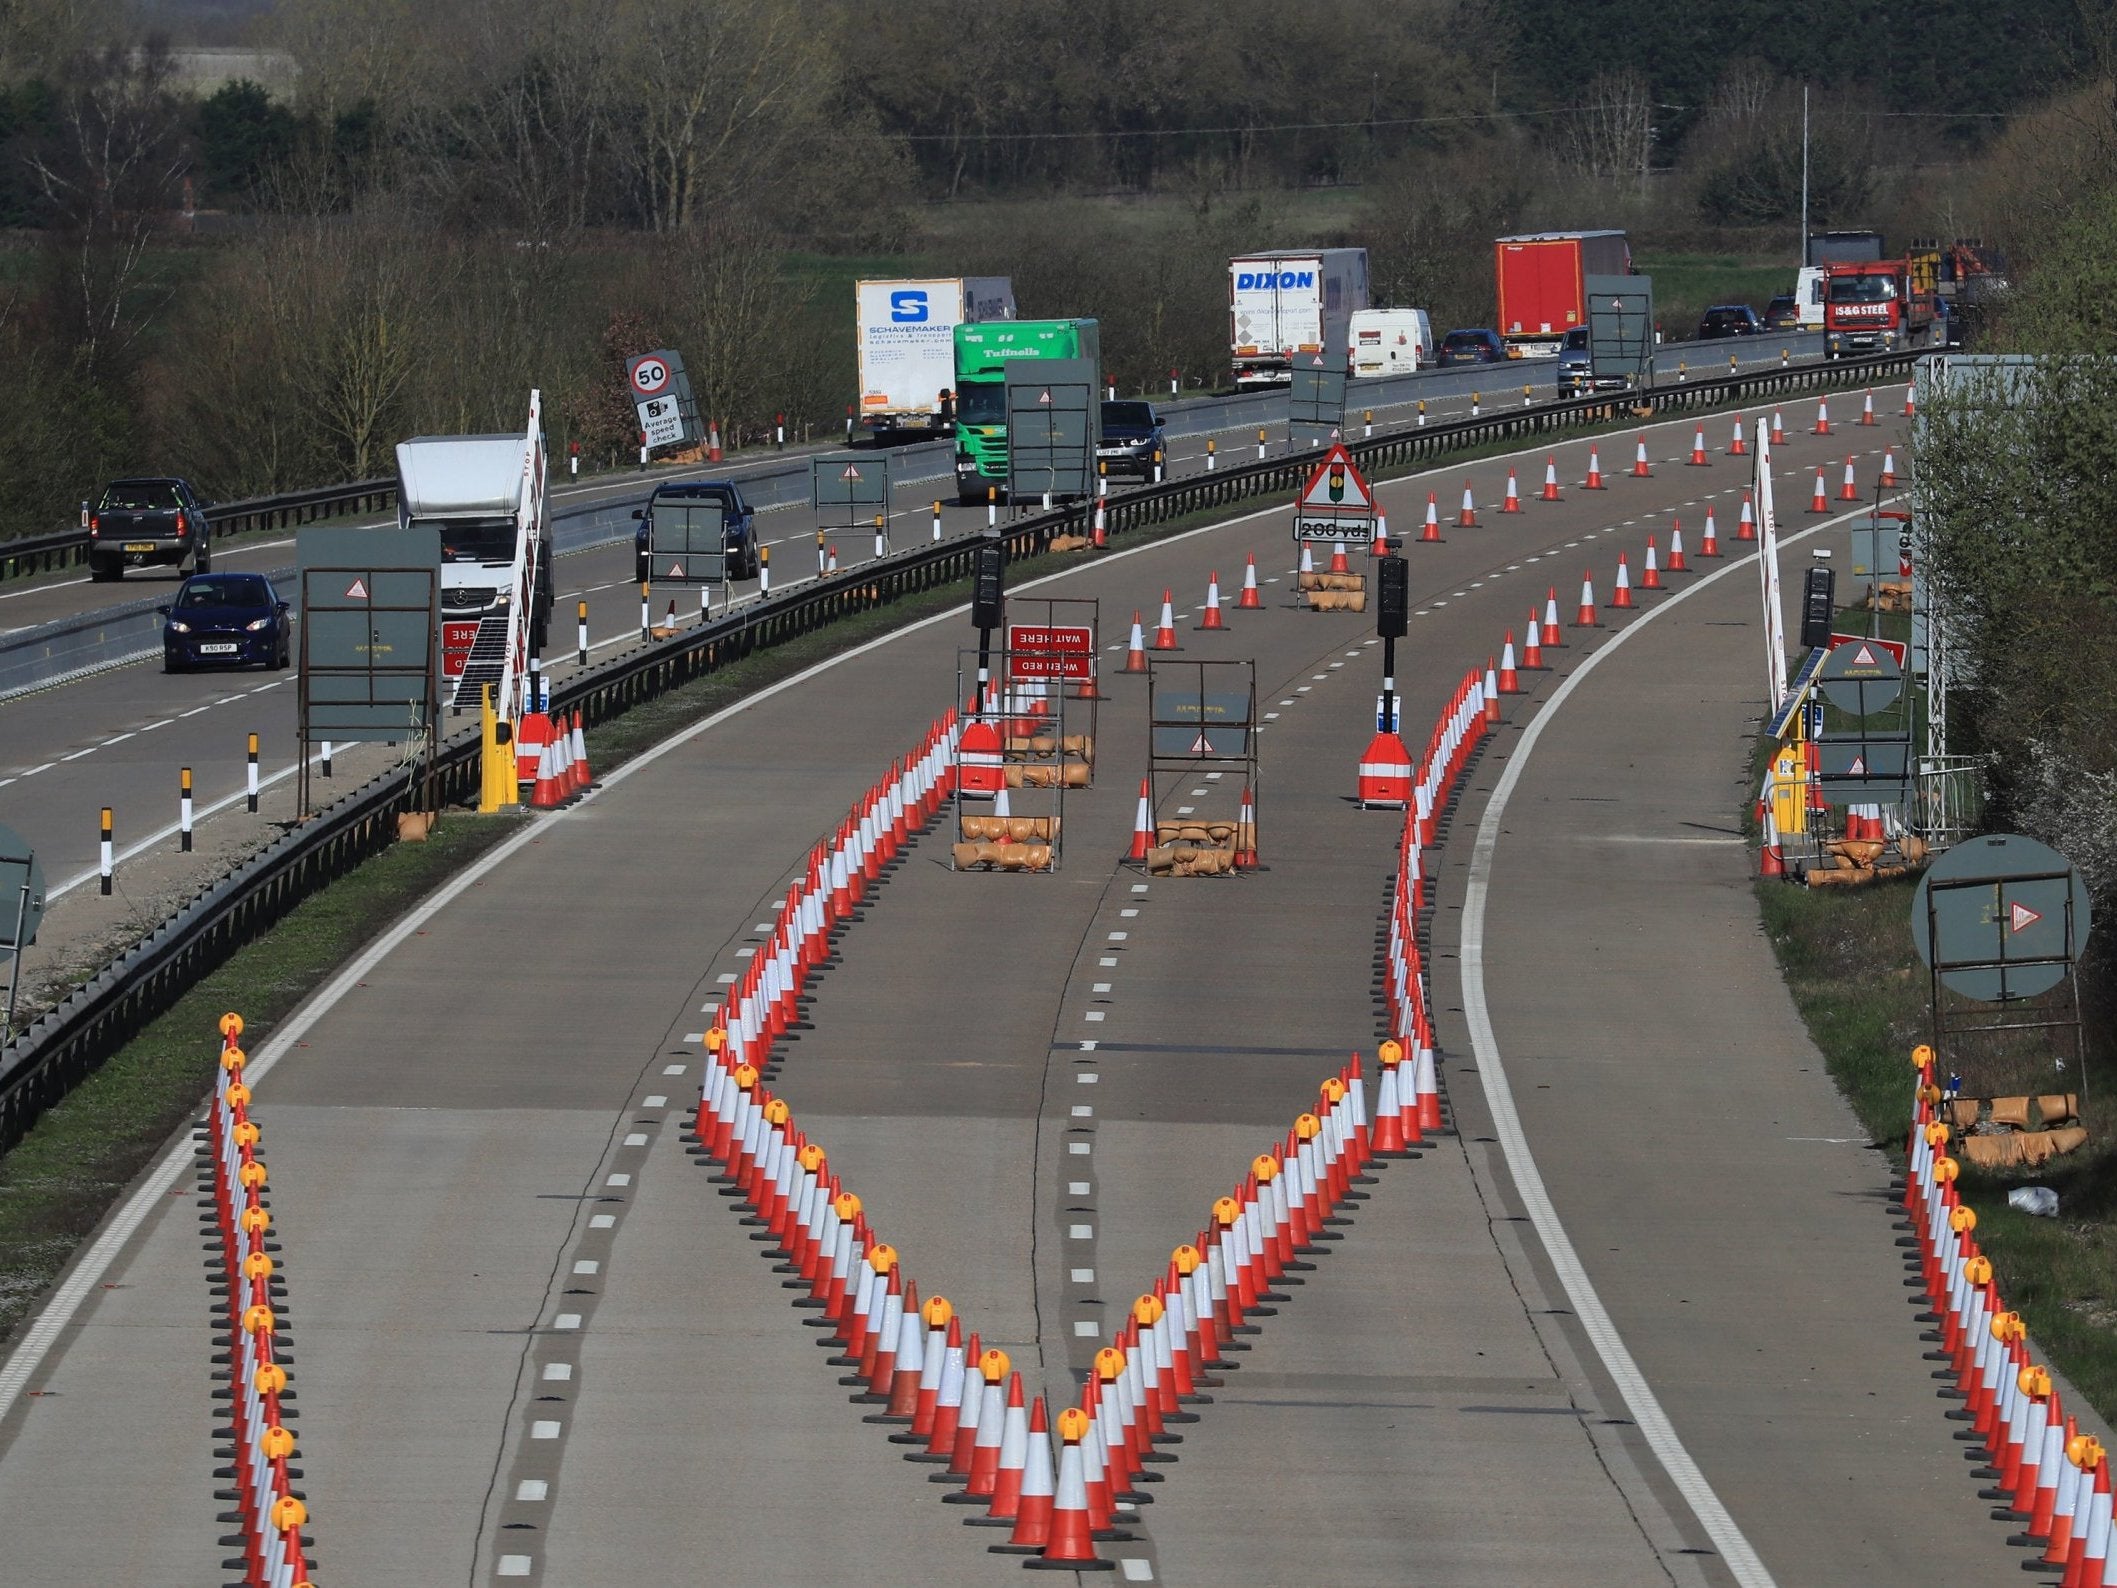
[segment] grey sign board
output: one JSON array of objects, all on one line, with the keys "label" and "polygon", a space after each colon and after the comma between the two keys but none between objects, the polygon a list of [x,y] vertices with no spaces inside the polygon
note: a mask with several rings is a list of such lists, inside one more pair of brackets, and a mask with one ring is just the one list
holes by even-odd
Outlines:
[{"label": "grey sign board", "polygon": [[852,454],[812,459],[811,484],[812,507],[820,513],[832,509],[846,510],[849,521],[887,511],[890,497],[889,460],[883,453]]},{"label": "grey sign board", "polygon": [[1946,986],[1969,998],[1990,1002],[2032,997],[2051,989],[2067,976],[2085,946],[2091,923],[2089,894],[2083,877],[2063,855],[2032,839],[2005,834],[1979,836],[1956,846],[1930,867],[1914,895],[1911,925],[1918,952]]},{"label": "grey sign board", "polygon": [[425,527],[303,528],[297,536],[301,607],[300,721],[304,740],[401,742],[429,729],[437,710],[436,652],[440,550],[438,531]]},{"label": "grey sign board", "polygon": [[1292,364],[1289,403],[1290,442],[1297,448],[1322,444],[1339,438],[1343,424],[1347,373],[1342,364],[1333,364],[1325,353],[1295,356]]},{"label": "grey sign board", "polygon": [[649,520],[649,577],[653,582],[691,584],[719,584],[727,581],[725,504],[714,500],[664,496],[653,506]]},{"label": "grey sign board", "polygon": [[1847,734],[1826,734],[1815,739],[1818,759],[1817,783],[1823,799],[1830,804],[1900,803],[1906,795],[1910,763],[1910,742],[1908,734]]},{"label": "grey sign board", "polygon": [[1842,712],[1862,717],[1881,711],[1897,699],[1902,689],[1902,673],[1891,650],[1871,640],[1855,640],[1836,645],[1828,651],[1817,675],[1817,685],[1827,699]]},{"label": "grey sign board", "polygon": [[1595,380],[1623,379],[1630,388],[1644,388],[1652,384],[1654,343],[1652,277],[1587,275],[1583,280],[1588,303],[1589,345]]},{"label": "grey sign board", "polygon": [[1240,759],[1248,755],[1251,697],[1247,692],[1183,691],[1162,686],[1155,692],[1151,753],[1158,758]]},{"label": "grey sign board", "polygon": [[1096,360],[1062,359],[1013,364],[1007,369],[1009,500],[1033,499],[1047,493],[1055,497],[1085,497],[1095,490],[1097,447],[1100,443],[1100,373]]},{"label": "grey sign board", "polygon": [[30,845],[9,827],[0,824],[0,952],[13,951],[34,944],[46,903],[46,889],[41,867]]}]

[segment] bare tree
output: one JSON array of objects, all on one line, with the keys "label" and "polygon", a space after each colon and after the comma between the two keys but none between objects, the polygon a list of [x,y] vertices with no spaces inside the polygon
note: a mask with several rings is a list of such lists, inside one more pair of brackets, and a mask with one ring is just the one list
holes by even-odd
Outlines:
[{"label": "bare tree", "polygon": [[1618,72],[1601,74],[1590,81],[1572,114],[1562,119],[1558,147],[1560,160],[1577,176],[1596,182],[1614,182],[1641,175],[1649,159],[1652,119],[1652,99],[1648,84],[1640,73],[1630,68]]}]

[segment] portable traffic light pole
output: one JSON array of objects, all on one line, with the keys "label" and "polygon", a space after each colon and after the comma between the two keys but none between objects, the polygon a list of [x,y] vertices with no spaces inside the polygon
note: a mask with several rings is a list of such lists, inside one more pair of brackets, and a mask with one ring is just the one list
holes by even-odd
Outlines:
[{"label": "portable traffic light pole", "polygon": [[1395,682],[1395,645],[1408,631],[1408,566],[1402,555],[1393,553],[1377,559],[1377,632],[1383,643],[1383,692],[1382,709],[1378,714],[1378,732],[1398,732],[1398,705]]}]

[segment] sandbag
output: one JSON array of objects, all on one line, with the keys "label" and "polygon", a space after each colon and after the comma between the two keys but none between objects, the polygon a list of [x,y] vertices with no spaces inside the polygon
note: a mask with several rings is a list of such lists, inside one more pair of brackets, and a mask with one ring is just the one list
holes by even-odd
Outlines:
[{"label": "sandbag", "polygon": [[1314,590],[1307,595],[1311,611],[1345,611],[1357,613],[1364,612],[1366,604],[1366,596],[1364,590],[1350,592]]},{"label": "sandbag", "polygon": [[1366,575],[1358,573],[1334,573],[1312,570],[1297,575],[1297,588],[1305,592],[1364,592]]}]

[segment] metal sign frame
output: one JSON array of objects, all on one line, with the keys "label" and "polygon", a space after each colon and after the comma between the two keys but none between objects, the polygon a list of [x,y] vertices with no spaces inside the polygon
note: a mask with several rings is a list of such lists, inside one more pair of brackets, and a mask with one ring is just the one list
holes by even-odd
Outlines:
[{"label": "metal sign frame", "polygon": [[[1242,793],[1248,791],[1253,821],[1261,796],[1259,730],[1254,659],[1218,660],[1174,660],[1150,658],[1147,682],[1147,722],[1150,820],[1154,820],[1158,847],[1163,805],[1180,791],[1186,800],[1197,798],[1192,791],[1200,782],[1233,796],[1229,815],[1199,815],[1195,808],[1180,808],[1173,813],[1178,820],[1207,826],[1226,821],[1235,825],[1237,853],[1241,852]],[[1231,709],[1233,714],[1208,722],[1210,701]],[[1226,774],[1239,771],[1240,785],[1229,790]]]},{"label": "metal sign frame", "polygon": [[[872,452],[856,454],[836,454],[811,460],[811,506],[818,525],[819,542],[825,528],[852,530],[873,527],[887,547],[889,505],[891,498],[890,459],[887,453]],[[843,510],[844,522],[826,521],[826,509]]]},{"label": "metal sign frame", "polygon": [[1587,275],[1583,282],[1587,305],[1592,380],[1622,377],[1628,390],[1645,391],[1655,386],[1652,277],[1648,276],[1617,276]]},{"label": "metal sign frame", "polygon": [[1289,449],[1299,451],[1313,445],[1340,441],[1342,435],[1348,374],[1344,366],[1334,367],[1325,362],[1325,354],[1318,352],[1303,360],[1298,354],[1292,363],[1289,391]]},{"label": "metal sign frame", "polygon": [[46,885],[33,848],[9,827],[0,824],[0,954],[5,954],[10,965],[4,1018],[0,1018],[0,1047],[5,1047],[12,1037],[22,963],[26,949],[34,943],[47,901]]},{"label": "metal sign frame", "polygon": [[1048,496],[1053,502],[1090,497],[1095,492],[1098,475],[1097,449],[1101,442],[1100,411],[1101,396],[1100,373],[1096,360],[1079,358],[1014,362],[1006,368],[1005,397],[1007,407],[1008,497],[1011,504]]},{"label": "metal sign frame", "polygon": [[[649,584],[717,585],[727,599],[728,575],[726,543],[727,509],[723,502],[703,497],[663,496],[648,512]],[[684,520],[684,543],[681,549],[661,543],[663,513],[680,513]],[[708,534],[713,549],[706,551],[695,550],[697,535],[692,516],[710,511],[714,524]],[[682,571],[664,571],[664,564]]]},{"label": "metal sign frame", "polygon": [[[971,811],[960,794],[954,801],[957,844],[990,841],[1042,842],[1049,845],[1049,863],[1029,874],[1054,874],[1062,868],[1067,767],[1085,763],[1092,783],[1092,744],[1083,756],[1070,747],[1078,736],[1067,732],[1067,694],[1064,688],[1026,693],[1027,685],[1015,681],[1016,652],[963,648],[956,655],[957,697],[975,704],[962,721],[996,723],[1001,732],[1003,776],[1011,823],[1043,824],[1041,835],[1015,840],[992,840],[987,830],[973,832],[972,823],[987,824],[999,819],[995,810]],[[963,786],[961,734],[957,736],[956,786]],[[990,694],[981,699],[980,670],[987,671]],[[955,847],[951,846],[950,870],[976,869],[961,866]],[[1040,808],[1026,812],[1013,809],[1018,799]]]},{"label": "metal sign frame", "polygon": [[[1094,782],[1095,757],[1093,752],[1099,729],[1099,708],[1103,697],[1099,688],[1100,656],[1099,597],[1008,597],[1007,631],[1011,645],[1017,629],[1085,628],[1089,638],[1087,654],[1088,671],[1085,681],[1067,680],[1064,692],[1069,700],[1068,719],[1077,725],[1075,731],[1084,735],[1091,751],[1086,758],[1091,788]],[[1039,652],[1015,647],[1009,653],[1010,657],[1035,655]]]}]

